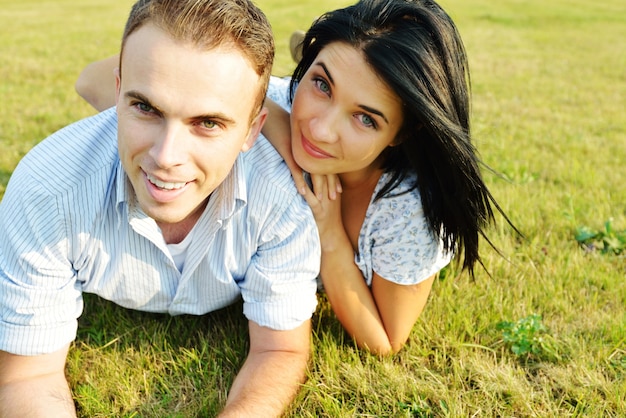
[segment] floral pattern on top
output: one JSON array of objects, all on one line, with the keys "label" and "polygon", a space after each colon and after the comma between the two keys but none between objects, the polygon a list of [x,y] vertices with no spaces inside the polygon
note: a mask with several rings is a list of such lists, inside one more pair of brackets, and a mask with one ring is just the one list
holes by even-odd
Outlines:
[{"label": "floral pattern on top", "polygon": [[415,189],[406,192],[415,180],[414,176],[407,177],[392,191],[391,195],[374,201],[374,197],[390,178],[392,174],[384,173],[379,180],[367,210],[360,232],[358,246],[359,253],[355,255],[355,262],[363,274],[368,286],[371,286],[374,271],[383,278],[397,284],[406,285],[416,284],[428,278],[446,266],[452,260],[452,254],[443,250],[443,242],[437,239],[431,230],[424,215],[419,192]]}]

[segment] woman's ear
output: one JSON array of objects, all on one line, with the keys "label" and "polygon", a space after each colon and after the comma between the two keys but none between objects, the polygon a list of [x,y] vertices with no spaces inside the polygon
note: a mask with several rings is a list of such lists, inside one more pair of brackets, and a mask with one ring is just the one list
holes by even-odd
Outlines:
[{"label": "woman's ear", "polygon": [[389,146],[390,147],[394,147],[399,145],[403,143],[410,136],[409,131],[411,135],[415,135],[416,134],[423,129],[424,125],[425,124],[419,123],[414,125],[413,129],[409,130],[408,131],[402,128],[401,129],[396,136],[392,142]]},{"label": "woman's ear", "polygon": [[404,142],[405,138],[405,135],[401,132],[399,132],[394,139],[389,145],[389,147],[395,147],[399,145]]}]

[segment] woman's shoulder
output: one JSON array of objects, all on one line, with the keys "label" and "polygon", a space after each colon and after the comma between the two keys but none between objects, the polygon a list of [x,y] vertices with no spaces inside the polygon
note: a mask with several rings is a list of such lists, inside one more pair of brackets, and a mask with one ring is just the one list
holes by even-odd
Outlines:
[{"label": "woman's shoulder", "polygon": [[288,111],[290,111],[291,106],[289,98],[290,83],[291,79],[290,77],[280,78],[281,77],[272,76],[269,83],[268,90],[266,96],[273,100],[275,102]]},{"label": "woman's shoulder", "polygon": [[420,194],[415,186],[416,176],[413,174],[409,174],[398,183],[387,193],[382,197],[376,199],[376,197],[386,184],[392,180],[392,173],[386,172],[380,178],[373,195],[369,210],[371,215],[388,216],[396,217],[401,215],[405,218],[419,216],[423,213]]},{"label": "woman's shoulder", "polygon": [[[450,261],[452,255],[444,252],[440,241],[431,229],[425,217],[419,193],[413,186],[415,179],[415,175],[404,179],[386,196],[373,201],[368,209],[364,226],[361,231],[360,243],[366,247],[360,249],[365,254],[365,258],[370,257],[371,270],[375,271],[387,280],[400,284],[416,284],[435,273]],[[377,191],[392,177],[384,176],[379,183]]]},{"label": "woman's shoulder", "polygon": [[[401,245],[430,244],[436,241],[424,215],[419,192],[412,186],[416,177],[412,176],[404,179],[383,197],[377,199],[373,197],[365,217],[364,226],[361,231],[363,242],[370,242],[370,245]],[[391,175],[386,173],[380,179],[375,191],[374,196],[378,193],[387,182],[391,180]]]}]

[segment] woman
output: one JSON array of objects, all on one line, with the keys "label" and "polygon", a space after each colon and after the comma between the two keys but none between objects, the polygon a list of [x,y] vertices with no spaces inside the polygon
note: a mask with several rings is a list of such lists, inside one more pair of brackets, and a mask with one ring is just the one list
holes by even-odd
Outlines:
[{"label": "woman", "polygon": [[[290,117],[268,99],[271,112],[263,131],[290,164],[297,186],[311,207],[317,223],[322,245],[321,280],[334,312],[346,330],[360,346],[378,354],[396,352],[403,346],[426,303],[435,277],[455,256],[471,274],[479,258],[479,238],[493,218],[493,208],[501,211],[482,179],[477,155],[470,136],[469,76],[464,46],[455,25],[445,11],[433,0],[362,0],[354,5],[324,14],[313,23],[302,42],[302,57],[290,81],[273,79],[267,96],[291,111]],[[311,187],[304,182],[301,169],[311,175]]]}]

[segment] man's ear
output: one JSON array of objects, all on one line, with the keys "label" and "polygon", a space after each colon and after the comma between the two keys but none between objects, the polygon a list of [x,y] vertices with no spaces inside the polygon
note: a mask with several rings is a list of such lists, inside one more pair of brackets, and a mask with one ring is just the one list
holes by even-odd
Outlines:
[{"label": "man's ear", "polygon": [[116,106],[118,104],[121,86],[121,82],[120,71],[119,67],[116,67],[114,70],[115,79],[116,83],[115,102]]},{"label": "man's ear", "polygon": [[252,123],[246,141],[242,146],[241,150],[244,152],[248,151],[253,145],[259,135],[269,113],[267,108],[263,107],[259,113],[255,118]]}]

